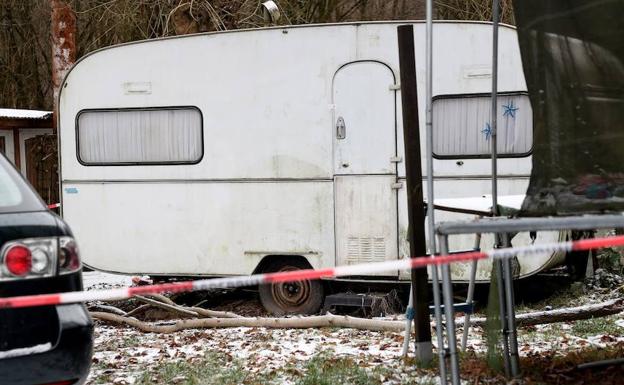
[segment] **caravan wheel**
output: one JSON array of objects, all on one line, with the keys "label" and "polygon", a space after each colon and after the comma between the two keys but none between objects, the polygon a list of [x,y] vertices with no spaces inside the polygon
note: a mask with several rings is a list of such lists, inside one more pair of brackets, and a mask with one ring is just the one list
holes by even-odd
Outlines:
[{"label": "caravan wheel", "polygon": [[[262,304],[267,311],[275,315],[296,314],[314,314],[318,312],[322,304],[324,297],[323,283],[318,280],[301,280],[301,281],[260,285],[259,290],[260,299]],[[276,272],[291,271],[310,268],[307,263],[295,259],[293,260],[277,260],[270,264],[264,272]]]}]

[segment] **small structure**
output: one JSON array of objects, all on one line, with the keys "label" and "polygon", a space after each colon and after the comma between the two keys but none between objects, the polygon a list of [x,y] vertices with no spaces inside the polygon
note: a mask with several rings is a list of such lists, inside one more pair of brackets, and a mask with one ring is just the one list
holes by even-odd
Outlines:
[{"label": "small structure", "polygon": [[13,109],[0,109],[0,151],[8,157],[35,188],[46,202],[53,203],[58,200],[57,145],[52,112],[48,111]]},{"label": "small structure", "polygon": [[26,177],[27,176],[26,143],[27,140],[36,136],[54,133],[52,116],[52,112],[48,111],[13,109],[6,109],[0,108],[0,152],[4,153],[16,166]]}]

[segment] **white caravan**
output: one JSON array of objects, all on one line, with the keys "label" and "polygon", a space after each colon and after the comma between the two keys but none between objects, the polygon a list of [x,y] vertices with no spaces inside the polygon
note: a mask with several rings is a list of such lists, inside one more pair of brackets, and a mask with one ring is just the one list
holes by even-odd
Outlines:
[{"label": "white caravan", "polygon": [[[99,50],[82,58],[68,74],[61,89],[59,115],[62,187],[62,213],[80,241],[85,263],[92,268],[118,273],[176,276],[226,276],[307,267],[319,268],[408,257],[407,214],[397,39],[398,22],[283,27],[201,34],[131,43]],[[489,125],[491,77],[491,25],[486,23],[440,22],[434,24],[434,161],[436,196],[456,203],[458,197],[474,203],[490,192]],[[515,29],[505,26],[500,30],[499,119],[499,194],[514,195],[525,193],[531,169],[532,117]],[[319,302],[312,293],[320,284],[304,282],[302,286],[287,286],[260,293],[265,303],[267,295],[286,308],[307,311]],[[425,24],[414,21],[415,37],[421,140],[425,155]],[[520,277],[531,275],[564,260],[560,254],[520,259]],[[473,237],[451,237],[454,250],[474,248]],[[460,282],[468,280],[468,265],[457,264],[452,267],[453,277]],[[366,279],[389,280],[408,279],[408,272],[388,272]],[[466,219],[469,215],[437,211],[436,221]],[[480,282],[489,279],[490,263],[480,261],[477,278]],[[559,233],[539,233],[537,242],[557,240]],[[528,235],[518,235],[516,244],[530,242]],[[483,237],[482,247],[491,248],[491,238]]]}]

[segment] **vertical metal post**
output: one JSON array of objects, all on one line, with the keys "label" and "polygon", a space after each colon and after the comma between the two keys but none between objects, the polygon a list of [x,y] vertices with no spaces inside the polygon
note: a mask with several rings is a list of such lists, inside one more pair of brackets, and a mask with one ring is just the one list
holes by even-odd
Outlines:
[{"label": "vertical metal post", "polygon": [[[491,113],[490,131],[491,145],[492,189],[492,212],[494,217],[498,216],[497,164],[497,118],[498,110],[497,106],[498,78],[498,41],[499,19],[499,0],[493,0],[492,5],[493,38],[492,47],[492,80]],[[507,327],[506,296],[502,260],[494,261],[495,271],[496,269],[498,295],[500,308],[501,328],[503,343],[503,348],[505,372],[508,377],[510,373],[509,350]],[[499,234],[495,234],[495,241],[497,246],[501,246],[501,239]]]},{"label": "vertical metal post", "polygon": [[[444,306],[448,346],[451,375],[451,380],[453,385],[460,385],[459,360],[457,353],[456,332],[455,328],[454,307],[452,281],[450,269],[450,265],[446,264],[442,266],[443,293],[444,297]],[[440,235],[439,244],[441,255],[448,255],[448,235]]]},{"label": "vertical metal post", "polygon": [[505,296],[506,293],[504,287],[504,278],[502,261],[499,259],[493,261],[496,272],[497,284],[497,289],[499,304],[499,314],[501,325],[501,329],[503,349],[503,357],[505,374],[508,378],[511,372],[508,337],[506,309]]},{"label": "vertical metal post", "polygon": [[[513,279],[510,260],[506,259],[505,261],[495,261],[498,281],[498,287],[502,328],[505,369],[507,375],[517,376],[519,372],[517,341],[514,306]],[[492,94],[491,127],[492,173],[492,205],[493,216],[498,216],[497,163],[497,121],[498,107],[497,103],[498,81],[498,51],[499,41],[498,37],[500,10],[499,0],[493,0],[492,7],[493,36],[492,55]],[[500,234],[496,234],[496,245],[502,245]],[[504,244],[509,245],[508,234],[503,234]]]},{"label": "vertical metal post", "polygon": [[[426,159],[427,171],[427,209],[429,249],[431,256],[435,258],[436,250],[434,207],[433,158],[432,151],[433,145],[432,122],[432,57],[433,53],[432,49],[433,35],[433,0],[426,0],[426,107],[426,147],[427,155]],[[436,330],[438,345],[439,362],[440,372],[440,383],[443,385],[447,384],[446,358],[444,342],[442,331],[443,325],[441,311],[441,295],[437,267],[433,266],[431,270],[432,272],[434,307],[436,322]]]},{"label": "vertical metal post", "polygon": [[499,16],[499,0],[493,0],[492,13],[493,11],[493,36],[492,59],[492,85],[491,108],[491,124],[490,128],[491,146],[491,153],[492,160],[491,164],[492,168],[492,208],[493,216],[498,216],[497,175],[497,115],[498,111],[497,104],[498,74],[498,38]]},{"label": "vertical metal post", "polygon": [[[505,300],[507,321],[506,327],[507,331],[507,341],[509,348],[510,371],[512,377],[516,377],[520,374],[519,363],[519,357],[517,341],[517,332],[515,316],[515,304],[513,282],[513,276],[511,259],[507,258],[502,261],[503,265],[503,269],[505,292],[506,296]],[[503,237],[504,247],[510,247],[511,245],[508,234],[504,233]]]},{"label": "vertical metal post", "polygon": [[[397,28],[398,40],[401,92],[404,140],[408,215],[408,237],[410,248],[410,257],[422,256],[426,254],[426,243],[421,161],[421,151],[418,108],[417,85],[415,61],[414,36],[414,30],[412,25],[402,25]],[[415,356],[419,365],[426,366],[432,361],[431,329],[428,302],[429,285],[426,267],[411,270],[411,293],[410,297],[413,301],[415,313],[414,321],[415,333]],[[406,333],[406,340],[410,335]]]},{"label": "vertical metal post", "polygon": [[[476,279],[476,272],[478,265],[478,260],[471,261],[471,270],[466,303],[471,304],[473,303],[475,283]],[[462,351],[465,351],[467,344],[467,340],[470,328],[471,312],[466,312],[464,319],[463,334],[462,338],[461,347]],[[474,250],[480,250],[481,234],[475,234],[475,239]]]},{"label": "vertical metal post", "polygon": [[433,144],[432,121],[432,71],[433,51],[432,53],[433,31],[432,17],[433,7],[433,0],[427,0],[426,5],[426,140],[427,156],[426,160],[427,170],[427,206],[428,230],[430,248],[430,252],[432,256],[436,254],[436,249],[434,207],[434,190],[433,167]]},{"label": "vertical metal post", "polygon": [[433,265],[431,270],[432,272],[432,280],[434,299],[434,311],[436,322],[436,333],[438,345],[439,366],[440,372],[440,381],[441,385],[447,384],[446,351],[444,341],[442,328],[444,328],[441,311],[441,297],[439,280],[438,275],[438,266]]}]

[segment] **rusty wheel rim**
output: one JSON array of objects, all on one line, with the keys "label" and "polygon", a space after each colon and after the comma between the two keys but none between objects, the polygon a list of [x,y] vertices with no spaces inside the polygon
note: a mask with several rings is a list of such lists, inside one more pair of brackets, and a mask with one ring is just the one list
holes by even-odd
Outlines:
[{"label": "rusty wheel rim", "polygon": [[[286,312],[294,311],[309,299],[311,288],[309,280],[301,280],[301,281],[278,283],[272,284],[272,296],[278,306],[282,308]],[[278,270],[281,272],[299,270],[297,267],[288,266]]]}]

